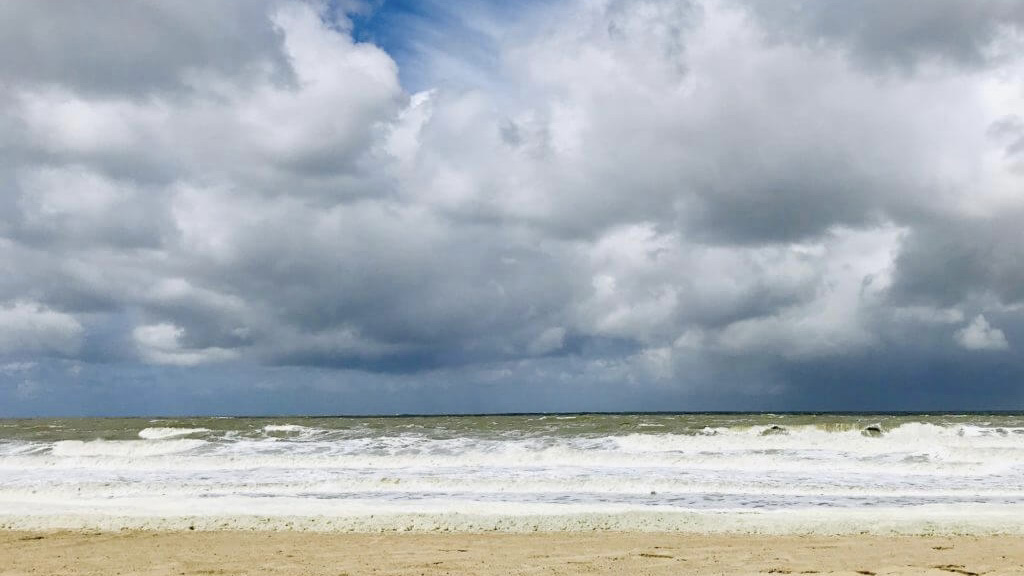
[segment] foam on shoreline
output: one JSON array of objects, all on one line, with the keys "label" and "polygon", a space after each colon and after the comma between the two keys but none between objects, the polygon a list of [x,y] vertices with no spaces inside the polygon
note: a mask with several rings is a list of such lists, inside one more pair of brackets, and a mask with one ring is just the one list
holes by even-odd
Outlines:
[{"label": "foam on shoreline", "polygon": [[430,514],[376,514],[345,517],[325,516],[264,516],[244,515],[222,516],[187,515],[177,516],[106,516],[83,514],[22,516],[0,515],[0,529],[19,531],[82,530],[112,531],[133,530],[172,531],[286,531],[354,533],[401,532],[429,533],[438,532],[478,533],[581,532],[671,532],[701,534],[826,535],[868,534],[881,535],[1024,535],[1024,524],[1016,512],[994,513],[979,516],[968,510],[915,511],[909,515],[904,509],[897,514],[882,510],[849,510],[840,512],[832,511],[820,514],[779,511],[751,513],[634,512],[617,514],[588,513],[548,515]]}]

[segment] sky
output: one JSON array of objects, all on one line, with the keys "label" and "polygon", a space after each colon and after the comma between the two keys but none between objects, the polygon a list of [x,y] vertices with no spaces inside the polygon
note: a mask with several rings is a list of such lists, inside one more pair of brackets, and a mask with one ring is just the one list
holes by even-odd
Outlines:
[{"label": "sky", "polygon": [[464,0],[342,1],[57,0],[0,3],[0,416],[750,410],[1024,410],[1024,3],[1013,0],[565,0],[513,3]]}]

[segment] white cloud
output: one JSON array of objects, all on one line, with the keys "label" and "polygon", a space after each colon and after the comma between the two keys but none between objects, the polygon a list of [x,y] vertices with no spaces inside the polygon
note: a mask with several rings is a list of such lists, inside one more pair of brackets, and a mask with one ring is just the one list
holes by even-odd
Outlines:
[{"label": "white cloud", "polygon": [[1009,344],[1002,330],[991,326],[983,315],[979,314],[966,326],[956,331],[954,337],[959,345],[969,350],[1009,350]]},{"label": "white cloud", "polygon": [[552,327],[546,329],[531,342],[528,347],[528,353],[535,355],[541,355],[546,354],[560,350],[563,346],[566,333],[564,327]]},{"label": "white cloud", "polygon": [[895,319],[917,323],[942,325],[943,324],[958,324],[964,321],[965,317],[961,310],[954,308],[946,308],[942,309],[926,306],[908,306],[896,308],[892,311],[892,315]]},{"label": "white cloud", "polygon": [[9,374],[7,375],[31,371],[37,366],[37,362],[12,362],[0,365],[0,373]]},{"label": "white cloud", "polygon": [[51,353],[71,355],[77,352],[84,336],[84,328],[75,317],[49,308],[39,303],[26,300],[0,305],[0,354],[21,354],[26,353],[47,354]]},{"label": "white cloud", "polygon": [[27,171],[24,175],[21,183],[23,211],[28,219],[35,220],[64,216],[75,218],[88,217],[97,218],[105,216],[128,200],[133,191],[117,185],[109,180],[80,166],[70,166],[58,168],[43,168]]},{"label": "white cloud", "polygon": [[196,348],[183,347],[181,341],[185,335],[184,329],[169,323],[137,326],[132,333],[140,357],[148,363],[184,366],[193,366],[210,362],[224,361],[233,358],[238,354],[234,351],[218,347]]},{"label": "white cloud", "polygon": [[[844,354],[859,351],[874,344],[876,337],[869,322],[872,310],[883,303],[882,299],[889,283],[902,230],[891,225],[872,230],[836,229],[817,246],[794,246],[792,250],[804,254],[815,254],[819,275],[814,283],[818,288],[813,296],[797,304],[776,309],[767,314],[744,319],[729,324],[716,333],[710,340],[714,348],[736,354],[765,352],[795,359]],[[684,342],[691,346],[696,340],[684,334]]]},{"label": "white cloud", "polygon": [[80,164],[59,167],[45,166],[27,167],[20,171],[18,180],[21,193],[18,203],[25,231],[37,237],[49,239],[56,243],[64,242],[91,245],[95,243],[124,246],[157,245],[166,216],[158,196],[130,182],[117,180]]},{"label": "white cloud", "polygon": [[15,388],[15,395],[22,400],[38,397],[45,388],[38,382],[30,379],[25,379],[17,384]]},{"label": "white cloud", "polygon": [[20,87],[13,111],[22,122],[29,141],[46,151],[63,156],[67,161],[95,163],[105,168],[119,168],[127,164],[156,175],[171,169],[173,180],[203,185],[227,183],[248,193],[301,195],[304,190],[314,194],[344,194],[343,187],[358,189],[358,182],[347,179],[372,152],[379,125],[390,120],[397,112],[403,98],[395,64],[385,52],[370,44],[353,42],[347,33],[331,29],[309,3],[285,1],[271,16],[271,23],[283,38],[283,56],[291,66],[296,82],[283,84],[270,68],[242,78],[211,72],[193,77],[189,93],[156,94],[141,100],[130,95],[81,93],[57,88]]},{"label": "white cloud", "polygon": [[75,93],[60,89],[51,88],[39,91],[27,91],[20,94],[20,115],[28,130],[30,137],[43,148],[52,152],[75,153],[85,155],[123,153],[143,144],[146,133],[160,128],[167,120],[167,110],[161,105],[147,105],[125,100],[85,100]]}]

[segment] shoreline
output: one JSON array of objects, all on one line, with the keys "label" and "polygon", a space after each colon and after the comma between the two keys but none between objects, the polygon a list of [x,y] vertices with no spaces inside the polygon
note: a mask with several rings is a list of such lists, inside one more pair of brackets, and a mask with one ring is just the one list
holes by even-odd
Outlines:
[{"label": "shoreline", "polygon": [[82,575],[124,573],[158,576],[204,574],[351,575],[375,572],[386,574],[570,575],[583,574],[646,574],[713,573],[727,575],[775,574],[890,575],[980,575],[993,576],[1024,573],[1024,536],[871,536],[746,535],[615,532],[588,533],[492,534],[453,533],[361,534],[222,531],[206,532],[126,531],[115,532],[57,531],[0,531],[0,556],[10,559],[0,570],[0,574],[13,576],[34,573]]},{"label": "shoreline", "polygon": [[915,509],[884,508],[748,511],[635,511],[529,514],[412,512],[400,513],[385,511],[322,515],[268,514],[241,515],[235,514],[114,514],[110,513],[52,514],[0,513],[0,530],[9,531],[185,531],[214,532],[225,531],[360,534],[398,533],[500,533],[504,534],[553,533],[671,533],[687,535],[706,535],[839,536],[843,535],[910,536],[948,535],[981,536],[1024,536],[1024,525],[1018,507],[957,507],[928,506]]}]

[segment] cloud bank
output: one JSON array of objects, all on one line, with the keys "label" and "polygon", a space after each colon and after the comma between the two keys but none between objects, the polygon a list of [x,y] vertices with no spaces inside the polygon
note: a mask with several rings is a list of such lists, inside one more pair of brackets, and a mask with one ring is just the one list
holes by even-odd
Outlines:
[{"label": "cloud bank", "polygon": [[[189,2],[10,3],[0,13],[0,364],[28,368],[0,371],[2,414],[133,412],[394,412],[538,410],[1024,408],[1020,343],[1024,333],[1024,193],[1024,8],[1009,0],[918,2],[576,1],[509,10],[482,2],[424,6],[419,14],[392,13],[384,6],[285,1],[196,4]],[[390,28],[359,27],[377,17]]]}]

